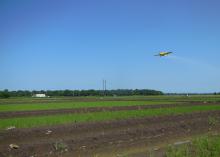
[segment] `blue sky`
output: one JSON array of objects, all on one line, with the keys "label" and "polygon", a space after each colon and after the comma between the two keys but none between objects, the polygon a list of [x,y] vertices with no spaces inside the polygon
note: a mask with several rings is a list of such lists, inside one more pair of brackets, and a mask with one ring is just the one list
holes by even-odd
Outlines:
[{"label": "blue sky", "polygon": [[[147,88],[161,90],[165,92],[211,92],[220,91],[220,64],[219,60],[220,56],[220,17],[220,1],[216,0],[112,0],[82,0],[78,1],[74,0],[23,0],[19,1],[13,0],[0,0],[0,89],[18,90],[19,89],[37,90],[58,89],[102,89],[102,79],[107,79],[107,89],[116,89],[120,88],[133,89],[137,88],[142,89]],[[154,54],[166,50],[175,52],[172,56],[161,58],[155,57]]]}]

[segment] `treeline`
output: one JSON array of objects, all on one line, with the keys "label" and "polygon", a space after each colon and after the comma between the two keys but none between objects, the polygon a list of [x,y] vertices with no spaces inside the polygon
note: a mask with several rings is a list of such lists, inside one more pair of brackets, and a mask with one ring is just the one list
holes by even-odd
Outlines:
[{"label": "treeline", "polygon": [[212,93],[166,93],[166,95],[185,95],[183,96],[188,95],[220,95],[220,92],[216,92]]},{"label": "treeline", "polygon": [[136,90],[128,89],[119,89],[115,90],[105,90],[107,91],[99,90],[47,90],[33,91],[23,90],[13,91],[3,90],[5,91],[0,91],[0,98],[19,97],[30,97],[36,94],[46,94],[46,95],[51,97],[56,96],[123,96],[142,95],[163,95],[163,92],[154,90],[144,89],[134,89]]}]

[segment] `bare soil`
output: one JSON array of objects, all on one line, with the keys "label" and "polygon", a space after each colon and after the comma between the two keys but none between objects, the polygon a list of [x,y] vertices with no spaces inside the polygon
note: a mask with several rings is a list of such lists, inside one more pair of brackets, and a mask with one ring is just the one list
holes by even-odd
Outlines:
[{"label": "bare soil", "polygon": [[[219,123],[214,124],[210,124],[209,119],[210,116],[220,120],[220,111],[210,111],[206,112],[198,112],[191,114],[176,115],[144,118],[102,122],[84,123],[75,123],[66,125],[62,125],[50,127],[45,127],[26,129],[16,129],[0,132],[0,157],[29,157],[33,156],[40,157],[45,157],[49,156],[54,157],[70,157],[79,156],[83,157],[108,156],[117,156],[125,152],[130,152],[130,156],[140,157],[143,156],[147,156],[147,153],[143,153],[134,151],[142,148],[153,149],[158,150],[157,156],[164,156],[163,151],[161,153],[159,148],[155,149],[155,147],[159,147],[163,143],[167,143],[170,141],[185,137],[202,134],[212,131],[219,131],[220,127]],[[16,144],[20,147],[17,149],[13,149],[9,148],[9,144]],[[53,131],[48,135],[48,130]]]}]

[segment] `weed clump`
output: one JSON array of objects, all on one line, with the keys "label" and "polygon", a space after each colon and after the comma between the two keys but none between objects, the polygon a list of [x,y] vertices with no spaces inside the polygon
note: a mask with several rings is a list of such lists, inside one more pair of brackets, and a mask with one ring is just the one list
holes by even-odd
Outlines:
[{"label": "weed clump", "polygon": [[208,122],[210,126],[216,126],[217,122],[218,124],[218,119],[214,117],[210,116],[208,118]]},{"label": "weed clump", "polygon": [[56,151],[61,153],[66,152],[68,151],[68,147],[67,144],[66,144],[62,141],[59,141],[55,142],[53,146],[55,150]]}]

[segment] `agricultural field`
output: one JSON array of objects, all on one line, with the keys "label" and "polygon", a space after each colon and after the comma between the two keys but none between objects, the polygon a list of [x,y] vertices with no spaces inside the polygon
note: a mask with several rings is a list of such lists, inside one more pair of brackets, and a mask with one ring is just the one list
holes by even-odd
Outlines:
[{"label": "agricultural field", "polygon": [[204,95],[188,96],[142,96],[120,97],[68,97],[46,98],[18,98],[0,99],[0,157],[49,157],[47,156],[67,157],[77,156],[82,157],[86,156],[91,157],[119,157],[178,157],[184,154],[186,157],[195,155],[189,153],[196,152],[193,150],[186,154],[192,144],[196,150],[203,146],[204,142],[209,142],[214,145],[217,150],[219,141],[216,142],[212,139],[219,139],[220,127],[220,96]]}]

